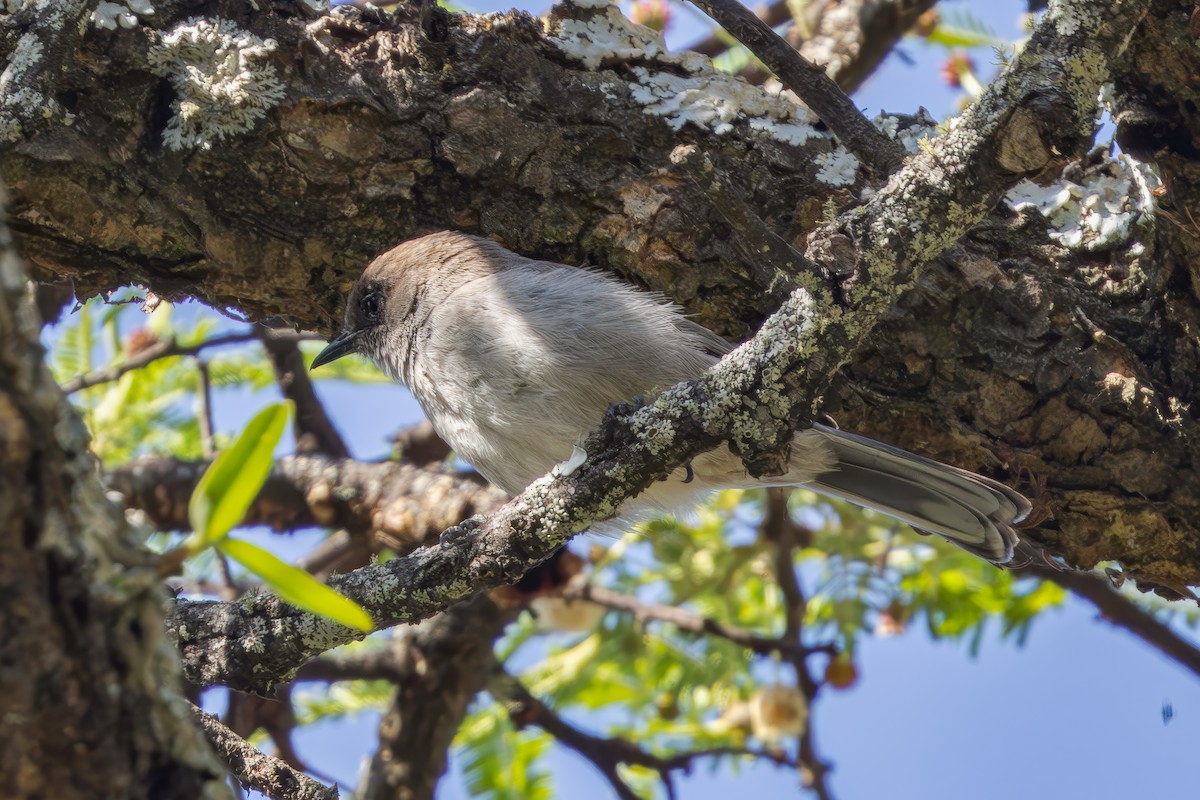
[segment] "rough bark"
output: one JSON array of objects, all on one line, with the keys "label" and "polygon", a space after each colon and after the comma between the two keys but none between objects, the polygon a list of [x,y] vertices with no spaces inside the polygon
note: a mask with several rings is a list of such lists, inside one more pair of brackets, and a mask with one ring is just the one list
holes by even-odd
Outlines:
[{"label": "rough bark", "polygon": [[119,509],[106,498],[81,422],[42,363],[38,320],[22,266],[13,252],[7,229],[0,222],[0,452],[0,608],[0,768],[9,796],[20,798],[171,798],[226,797],[223,772],[194,726],[180,691],[179,661],[163,633],[164,595],[151,559],[139,548]]},{"label": "rough bark", "polygon": [[[400,462],[365,463],[313,455],[299,455],[280,459],[244,520],[246,525],[267,525],[279,532],[317,526],[348,531],[352,536],[374,536],[378,544],[403,553],[436,539],[443,530],[475,514],[487,513],[499,507],[506,497],[473,474],[453,474]],[[127,507],[144,513],[156,530],[191,530],[187,515],[187,501],[209,462],[184,462],[169,458],[144,458],[113,470],[106,477],[107,486],[123,495]]]},{"label": "rough bark", "polygon": [[[833,146],[826,138],[793,147],[736,121],[719,135],[689,124],[677,130],[636,102],[631,68],[665,69],[652,58],[621,57],[592,68],[566,56],[531,17],[519,14],[478,18],[415,7],[393,15],[350,12],[339,18],[300,19],[301,4],[262,14],[227,3],[222,16],[279,42],[271,60],[286,85],[286,99],[252,130],[204,150],[172,151],[161,146],[172,86],[146,68],[147,38],[140,30],[90,31],[60,93],[76,121],[27,138],[7,153],[2,171],[16,198],[13,220],[25,252],[46,279],[71,275],[85,293],[136,280],[171,298],[188,293],[256,315],[281,314],[306,327],[333,328],[345,287],[369,257],[419,229],[451,227],[489,234],[528,254],[598,264],[674,296],[703,322],[732,337],[744,337],[779,300],[756,280],[728,227],[699,188],[670,171],[668,154],[678,143],[699,142],[720,169],[730,169],[763,219],[794,242],[815,230],[828,200],[844,205],[851,195],[818,182],[813,158]],[[1000,210],[922,281],[870,340],[824,403],[844,425],[1017,483],[1037,496],[1054,517],[1032,535],[1077,566],[1117,559],[1146,584],[1167,591],[1200,581],[1200,540],[1195,528],[1200,491],[1194,459],[1196,348],[1195,225],[1186,218],[1195,167],[1191,128],[1177,124],[1154,152],[1173,177],[1164,223],[1138,232],[1144,251],[1068,252],[1043,235],[1041,220]],[[1131,54],[1117,64],[1119,98],[1137,97],[1169,119],[1185,119],[1194,102],[1195,50],[1186,38],[1188,3],[1159,0],[1132,33]],[[204,5],[162,7],[151,24],[166,30]],[[1042,112],[1034,94],[1024,99],[1034,122]]]}]

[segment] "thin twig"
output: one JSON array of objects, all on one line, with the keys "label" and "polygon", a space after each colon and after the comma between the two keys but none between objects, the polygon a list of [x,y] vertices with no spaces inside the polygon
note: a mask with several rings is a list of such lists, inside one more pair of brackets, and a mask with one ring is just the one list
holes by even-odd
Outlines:
[{"label": "thin twig", "polygon": [[831,653],[831,648],[827,646],[809,648],[804,646],[796,639],[784,637],[768,637],[757,635],[675,606],[642,602],[638,598],[598,587],[585,584],[577,589],[569,590],[563,594],[564,599],[570,600],[575,599],[586,600],[608,608],[632,613],[638,620],[654,620],[670,623],[681,630],[698,635],[711,635],[726,639],[761,654],[778,653],[802,658],[813,653]]},{"label": "thin twig", "polygon": [[[732,49],[729,39],[729,34],[722,35],[723,31],[719,29],[683,49],[702,54],[711,58],[721,55]],[[751,10],[754,14],[770,27],[775,28],[793,18],[786,0],[777,0],[769,5],[763,5]]]},{"label": "thin twig", "polygon": [[785,88],[794,92],[829,128],[849,151],[858,157],[879,176],[887,176],[900,165],[906,154],[901,144],[888,138],[861,113],[850,98],[825,73],[823,69],[802,56],[767,24],[737,0],[692,0],[736,39],[743,44],[773,72]]},{"label": "thin twig", "polygon": [[350,451],[315,392],[304,360],[299,350],[296,335],[289,331],[264,327],[259,328],[259,336],[271,362],[282,394],[295,404],[294,427],[298,452],[314,452],[337,458],[350,458]]},{"label": "thin twig", "polygon": [[193,705],[193,715],[218,754],[238,781],[255,789],[273,800],[335,800],[340,796],[336,786],[325,786],[291,767],[281,759],[262,753],[220,722],[216,716],[208,713]]},{"label": "thin twig", "polygon": [[632,742],[618,737],[599,737],[576,728],[531,694],[520,681],[497,665],[488,681],[487,690],[508,709],[511,718],[518,727],[534,724],[546,731],[564,746],[578,753],[593,764],[610,783],[616,795],[624,800],[636,800],[637,796],[621,777],[618,768],[622,765],[643,767],[657,772],[664,784],[668,798],[676,797],[672,772],[689,772],[697,759],[726,755],[742,755],[768,759],[779,765],[793,767],[799,766],[782,754],[732,746],[722,746],[661,757],[645,751]]},{"label": "thin twig", "polygon": [[207,362],[196,357],[196,363],[199,376],[199,390],[197,394],[197,400],[199,407],[197,416],[201,443],[201,451],[205,458],[211,459],[215,455],[214,432],[214,423],[212,409],[211,377]]},{"label": "thin twig", "polygon": [[[90,387],[118,380],[125,374],[131,371],[142,368],[157,360],[170,357],[195,355],[208,348],[251,341],[257,337],[255,333],[247,331],[216,336],[189,346],[180,345],[174,338],[159,341],[142,350],[123,363],[92,371],[68,380],[61,387],[65,394],[71,394]],[[305,338],[320,339],[315,336]]]},{"label": "thin twig", "polygon": [[[800,641],[807,606],[807,599],[796,574],[794,562],[794,549],[797,544],[798,526],[792,521],[787,507],[788,495],[783,490],[773,489],[767,491],[766,510],[760,533],[773,547],[776,580],[785,599],[785,637]],[[817,753],[811,718],[801,735],[799,743],[799,758],[810,774],[809,786],[821,800],[832,800],[827,777],[830,767]],[[820,687],[813,678],[804,657],[792,657],[791,662],[796,673],[798,685],[810,708]]]},{"label": "thin twig", "polygon": [[1200,648],[1179,635],[1167,625],[1133,603],[1112,588],[1103,578],[1087,573],[1069,570],[1056,570],[1049,567],[1027,566],[1015,571],[1023,575],[1031,575],[1058,584],[1095,607],[1103,619],[1116,627],[1124,629],[1196,675],[1200,677]]}]

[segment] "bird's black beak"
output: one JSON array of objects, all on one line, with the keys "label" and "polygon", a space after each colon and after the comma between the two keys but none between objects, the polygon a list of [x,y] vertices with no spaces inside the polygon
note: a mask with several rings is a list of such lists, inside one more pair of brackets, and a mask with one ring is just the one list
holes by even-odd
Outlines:
[{"label": "bird's black beak", "polygon": [[347,355],[356,352],[356,341],[364,332],[363,328],[343,333],[331,341],[315,358],[310,366],[311,370]]}]

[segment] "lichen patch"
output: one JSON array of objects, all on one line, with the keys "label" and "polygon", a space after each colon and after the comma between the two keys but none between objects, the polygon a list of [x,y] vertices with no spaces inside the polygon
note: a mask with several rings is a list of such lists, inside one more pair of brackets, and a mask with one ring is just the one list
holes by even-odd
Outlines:
[{"label": "lichen patch", "polygon": [[192,18],[181,23],[160,38],[148,55],[152,71],[170,81],[178,96],[172,105],[173,115],[163,134],[164,145],[173,150],[192,148],[210,149],[213,144],[247,131],[284,97],[284,88],[269,57],[276,47],[274,40],[260,38],[227,20],[217,22],[203,18]]}]

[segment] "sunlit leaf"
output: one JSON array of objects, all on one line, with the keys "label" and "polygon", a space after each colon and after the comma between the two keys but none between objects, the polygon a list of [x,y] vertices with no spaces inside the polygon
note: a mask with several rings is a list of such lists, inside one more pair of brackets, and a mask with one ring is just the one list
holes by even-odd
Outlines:
[{"label": "sunlit leaf", "polygon": [[247,425],[233,445],[221,453],[206,470],[192,495],[189,505],[189,520],[201,543],[210,544],[222,538],[240,522],[261,488],[271,469],[273,452],[284,431],[290,411],[290,404],[281,403],[269,406],[257,414]]},{"label": "sunlit leaf", "polygon": [[266,550],[250,543],[226,536],[215,543],[217,549],[262,579],[280,598],[297,607],[347,626],[370,632],[374,626],[371,616],[357,603],[318,581],[307,572],[284,562]]},{"label": "sunlit leaf", "polygon": [[927,38],[929,42],[951,48],[990,47],[1007,47],[1011,43],[984,31],[973,30],[943,25],[939,25]]}]

